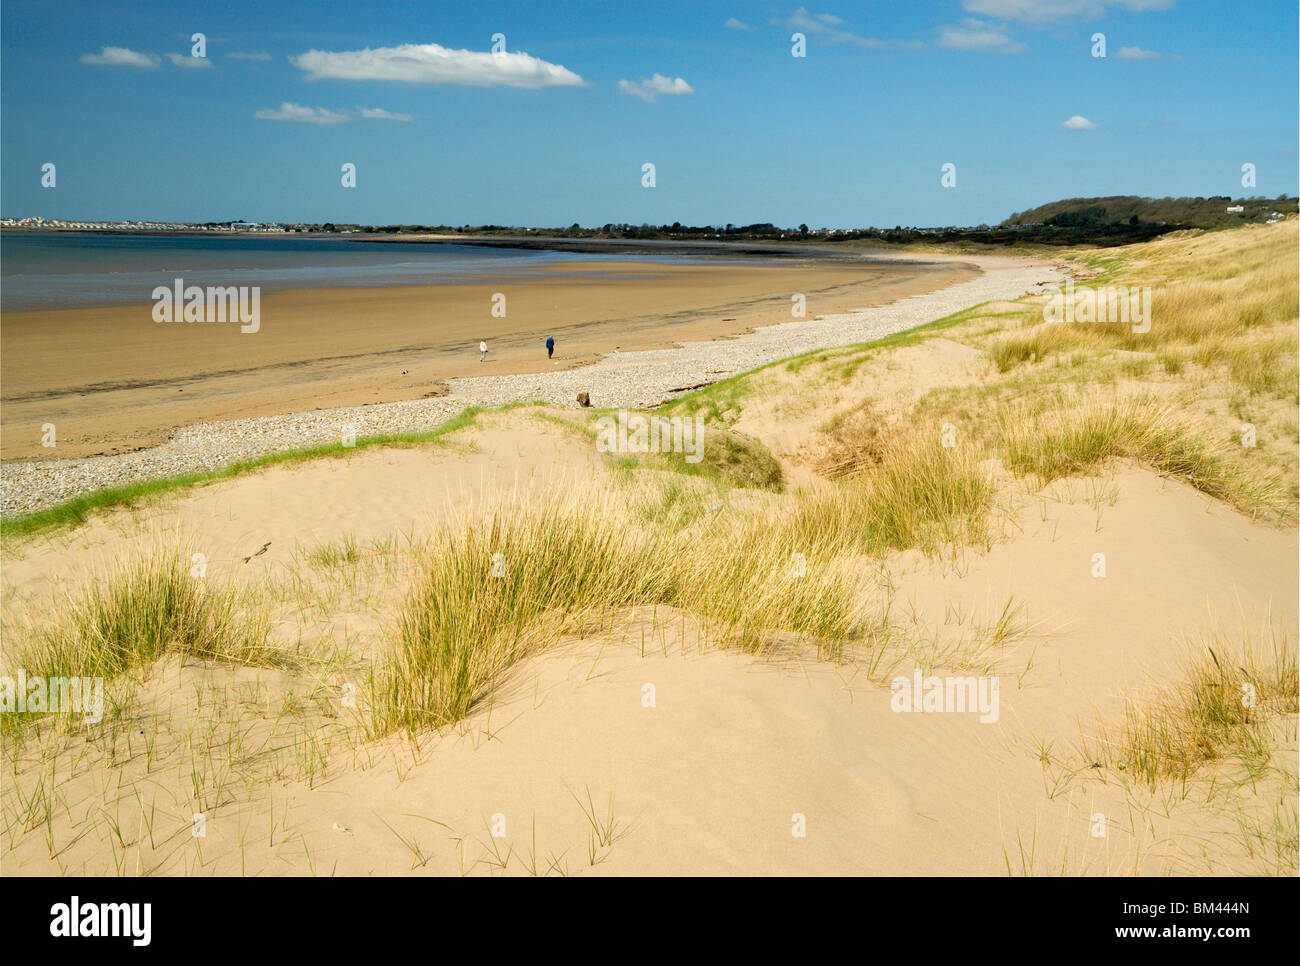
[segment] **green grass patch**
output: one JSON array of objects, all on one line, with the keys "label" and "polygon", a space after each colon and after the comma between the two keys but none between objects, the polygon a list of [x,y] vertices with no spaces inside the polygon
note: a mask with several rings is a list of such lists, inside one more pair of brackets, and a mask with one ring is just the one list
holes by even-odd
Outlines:
[{"label": "green grass patch", "polygon": [[377,435],[358,438],[354,447],[344,447],[341,442],[298,448],[235,461],[218,468],[155,478],[97,490],[30,513],[7,516],[0,523],[0,538],[21,538],[84,524],[93,513],[120,507],[133,507],[149,499],[163,496],[180,490],[242,476],[271,466],[293,464],[326,457],[342,457],[376,446],[411,446],[442,442],[447,436],[476,423],[478,416],[488,411],[471,405],[440,425],[427,431]]},{"label": "green grass patch", "polygon": [[358,563],[363,556],[363,552],[353,535],[349,534],[339,541],[321,546],[312,551],[308,555],[308,560],[316,566],[328,569],[334,569]]},{"label": "green grass patch", "polygon": [[[81,595],[69,601],[63,613],[29,643],[10,650],[7,659],[31,676],[112,679],[128,671],[147,667],[165,654],[246,665],[290,667],[288,658],[268,643],[269,621],[264,614],[243,608],[232,589],[213,589],[191,572],[190,564],[178,554],[145,558],[88,585]],[[3,714],[0,719],[6,729],[20,727],[40,714]]]},{"label": "green grass patch", "polygon": [[668,452],[653,455],[646,465],[665,467],[677,473],[704,477],[723,485],[780,492],[784,487],[784,475],[781,464],[760,440],[736,432],[715,427],[705,430],[700,462],[688,462],[686,453]]}]

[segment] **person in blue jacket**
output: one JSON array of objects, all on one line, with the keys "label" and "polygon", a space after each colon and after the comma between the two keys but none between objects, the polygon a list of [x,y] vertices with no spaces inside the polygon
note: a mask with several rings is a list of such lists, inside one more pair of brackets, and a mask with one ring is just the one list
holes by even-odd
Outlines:
[{"label": "person in blue jacket", "polygon": [[553,352],[555,343],[554,337],[548,337],[545,343],[549,359],[553,356]]}]

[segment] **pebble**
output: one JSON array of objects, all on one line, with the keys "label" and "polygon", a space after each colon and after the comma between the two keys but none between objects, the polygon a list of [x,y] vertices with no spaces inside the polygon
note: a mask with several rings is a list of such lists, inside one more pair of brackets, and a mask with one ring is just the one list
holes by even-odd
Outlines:
[{"label": "pebble", "polygon": [[587,391],[595,408],[651,408],[685,393],[682,387],[705,385],[801,353],[867,341],[903,331],[986,301],[1016,298],[1063,279],[1045,280],[1042,264],[996,269],[973,280],[868,309],[761,327],[737,338],[685,343],[672,348],[646,351],[616,351],[589,366],[552,372],[448,379],[450,394],[433,398],[191,425],[180,429],[163,445],[126,454],[40,461],[16,461],[0,464],[0,514],[27,513],[99,489],[146,479],[220,468],[232,462],[301,447],[340,442],[347,426],[355,427],[356,437],[431,430],[470,405],[494,407],[516,402],[541,400],[557,407],[577,408],[576,394]]}]

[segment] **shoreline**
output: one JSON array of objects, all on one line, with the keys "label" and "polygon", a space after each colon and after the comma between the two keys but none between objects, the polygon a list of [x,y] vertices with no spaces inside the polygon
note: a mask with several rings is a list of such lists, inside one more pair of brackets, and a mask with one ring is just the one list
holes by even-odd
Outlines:
[{"label": "shoreline", "polygon": [[447,394],[432,398],[294,412],[232,420],[197,423],[176,431],[161,445],[115,455],[33,461],[6,461],[0,465],[0,514],[25,514],[104,488],[185,473],[213,471],[238,460],[340,441],[346,426],[354,427],[357,438],[434,429],[471,405],[492,407],[514,402],[540,401],[576,409],[576,393],[590,392],[593,407],[644,408],[657,405],[689,390],[774,362],[811,351],[864,342],[904,331],[984,302],[1021,296],[1059,278],[1059,269],[1040,261],[1014,258],[984,258],[980,277],[861,310],[761,326],[732,338],[684,342],[671,348],[612,352],[584,367],[542,372],[449,378]]},{"label": "shoreline", "polygon": [[[667,348],[689,341],[730,338],[791,317],[791,292],[806,295],[808,316],[868,307],[977,275],[968,262],[904,264],[875,260],[832,264],[813,259],[783,262],[677,263],[597,260],[485,273],[451,283],[365,287],[342,286],[262,292],[255,333],[219,324],[158,324],[147,304],[5,313],[0,335],[4,460],[48,459],[42,436],[48,423],[57,427],[56,452],[66,458],[115,455],[160,445],[185,426],[298,411],[415,400],[441,394],[449,378],[485,375],[511,375],[585,367],[611,352]],[[548,335],[557,341],[554,359],[541,346]],[[489,344],[488,359],[480,361],[479,340]]]},{"label": "shoreline", "polygon": [[923,255],[898,251],[879,251],[847,248],[842,245],[812,240],[794,243],[787,239],[760,240],[678,239],[571,238],[561,236],[404,234],[396,235],[367,233],[349,236],[347,240],[370,244],[453,244],[465,246],[598,254],[652,255],[677,253],[692,259],[727,258],[814,259],[820,262],[870,262],[883,260],[924,264],[929,260]]},{"label": "shoreline", "polygon": [[925,261],[925,256],[896,250],[869,250],[846,248],[841,244],[815,239],[797,241],[781,238],[766,239],[754,238],[734,240],[672,238],[636,239],[609,237],[570,237],[555,235],[521,235],[413,233],[393,234],[378,232],[318,232],[136,229],[116,228],[49,228],[25,226],[7,226],[0,233],[31,234],[87,234],[160,238],[181,237],[194,238],[292,239],[391,244],[443,244],[545,251],[564,251],[595,254],[652,254],[675,251],[694,257],[706,258],[710,255],[763,258],[810,257],[825,261],[840,259],[847,261],[892,258]]}]

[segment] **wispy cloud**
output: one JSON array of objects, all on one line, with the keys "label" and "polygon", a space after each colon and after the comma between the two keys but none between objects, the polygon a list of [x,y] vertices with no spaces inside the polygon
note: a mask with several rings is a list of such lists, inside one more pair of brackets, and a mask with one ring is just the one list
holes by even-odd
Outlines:
[{"label": "wispy cloud", "polygon": [[358,107],[358,111],[361,117],[369,119],[380,119],[407,122],[412,120],[411,115],[402,113],[395,113],[379,108],[370,108]]},{"label": "wispy cloud", "polygon": [[382,108],[357,107],[354,113],[332,110],[321,107],[309,107],[289,102],[282,102],[279,108],[258,110],[254,116],[260,119],[329,125],[348,123],[358,118],[409,122],[413,119],[410,114],[391,112]]},{"label": "wispy cloud", "polygon": [[1091,131],[1097,128],[1096,124],[1088,119],[1080,115],[1073,115],[1061,124],[1064,129],[1075,131]]},{"label": "wispy cloud", "polygon": [[1012,54],[1022,52],[1027,49],[1025,45],[1010,38],[1003,28],[977,19],[967,18],[957,25],[948,25],[940,28],[938,44],[943,47],[959,50],[985,52],[1001,54]]},{"label": "wispy cloud", "polygon": [[158,68],[162,60],[155,54],[137,52],[126,48],[114,46],[102,46],[99,54],[86,53],[81,56],[80,61],[86,64],[109,66],[125,66],[141,68]]},{"label": "wispy cloud", "polygon": [[349,119],[346,115],[318,107],[307,107],[286,101],[282,103],[278,109],[259,109],[254,116],[259,119],[308,123],[322,125],[346,123]]},{"label": "wispy cloud", "polygon": [[772,23],[803,33],[821,45],[844,45],[876,50],[897,47],[915,48],[923,45],[913,41],[882,40],[877,38],[862,36],[840,28],[846,22],[838,16],[828,13],[811,14],[805,7],[800,7],[784,20],[778,19]]},{"label": "wispy cloud", "polygon": [[212,63],[207,57],[198,57],[173,53],[169,53],[165,55],[174,66],[191,69],[212,68]]},{"label": "wispy cloud", "polygon": [[1158,52],[1146,50],[1136,46],[1131,47],[1123,47],[1117,52],[1116,56],[1121,59],[1137,61],[1155,59],[1159,59],[1163,56]]},{"label": "wispy cloud", "polygon": [[290,57],[290,62],[306,73],[307,79],[386,80],[417,84],[449,84],[530,88],[583,85],[582,77],[564,67],[520,52],[495,53],[446,48],[436,44],[406,44],[401,46],[338,52],[312,50]]},{"label": "wispy cloud", "polygon": [[1043,23],[1067,20],[1075,18],[1096,19],[1105,15],[1108,7],[1119,7],[1134,11],[1151,11],[1167,9],[1172,6],[1173,0],[963,0],[963,8],[970,12],[1004,20],[1013,20],[1032,23]]},{"label": "wispy cloud", "polygon": [[740,31],[753,31],[755,28],[744,22],[732,16],[725,22],[724,26],[728,29]]},{"label": "wispy cloud", "polygon": [[265,51],[251,51],[249,52],[235,51],[226,55],[232,59],[254,61],[264,62],[272,59],[271,55]]},{"label": "wispy cloud", "polygon": [[619,80],[618,87],[622,92],[639,98],[647,102],[652,102],[660,95],[685,95],[694,93],[693,89],[682,77],[672,78],[656,73],[651,77],[635,82],[624,79]]}]

